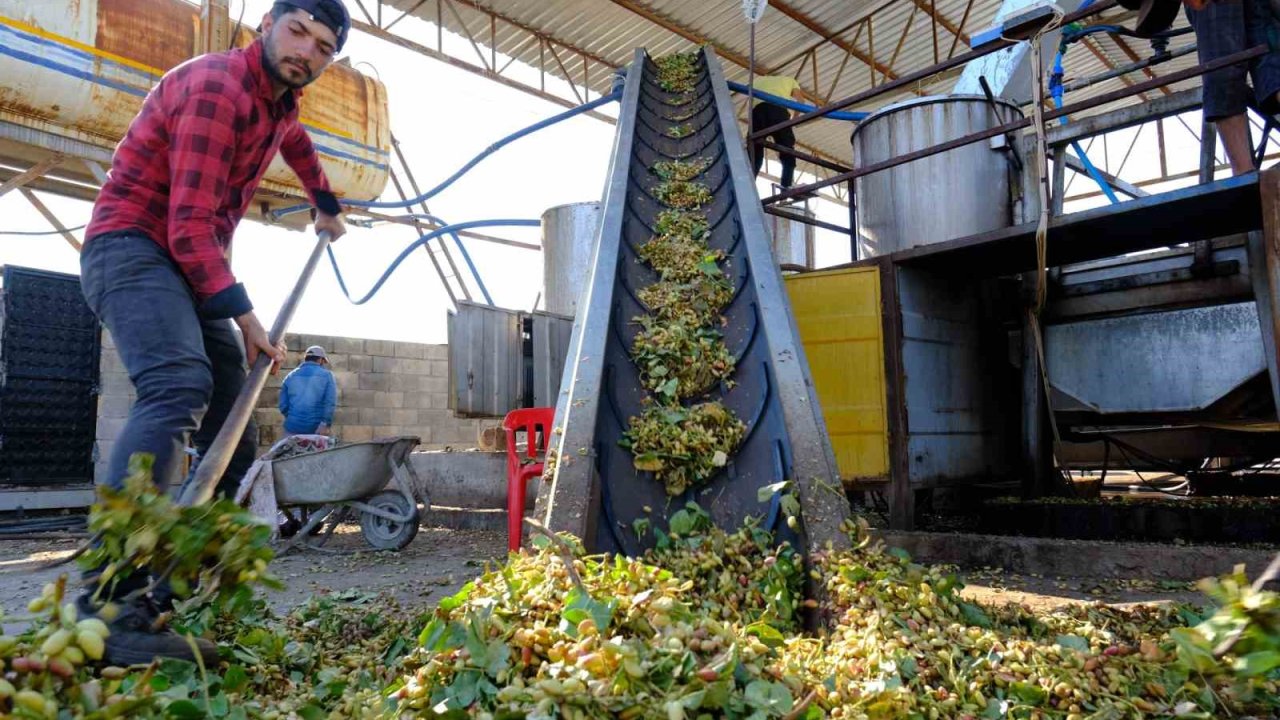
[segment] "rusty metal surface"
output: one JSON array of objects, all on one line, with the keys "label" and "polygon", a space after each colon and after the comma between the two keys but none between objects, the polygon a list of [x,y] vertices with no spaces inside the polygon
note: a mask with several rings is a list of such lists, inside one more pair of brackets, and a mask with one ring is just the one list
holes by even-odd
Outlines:
[{"label": "rusty metal surface", "polygon": [[[52,0],[36,3],[19,0],[0,0],[0,110],[21,126],[51,135],[62,135],[110,150],[123,136],[146,95],[165,71],[190,58],[199,46],[199,7],[179,0]],[[302,103],[302,120],[320,152],[322,165],[339,195],[366,199],[379,196],[389,176],[390,133],[386,91],[380,82],[344,65],[333,65],[307,92]],[[277,157],[266,174],[265,185],[299,198],[302,189],[292,171]],[[242,28],[236,40],[241,47],[252,41],[254,33]]]}]

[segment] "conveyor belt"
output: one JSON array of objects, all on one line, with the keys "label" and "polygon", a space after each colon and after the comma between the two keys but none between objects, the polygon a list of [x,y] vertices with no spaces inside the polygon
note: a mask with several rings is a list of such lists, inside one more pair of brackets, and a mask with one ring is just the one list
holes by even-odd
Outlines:
[{"label": "conveyor belt", "polygon": [[[628,70],[591,277],[579,305],[551,442],[555,467],[539,493],[539,516],[553,529],[574,532],[593,550],[636,554],[654,543],[654,533],[635,533],[633,522],[642,518],[659,528],[690,499],[698,502],[721,527],[737,528],[748,515],[764,516],[779,532],[811,550],[844,540],[838,529],[848,510],[776,262],[718,58],[710,50],[702,52],[695,100],[683,103],[656,83],[656,65],[640,50]],[[733,376],[703,397],[686,399],[684,404],[719,399],[747,425],[746,435],[723,469],[703,485],[671,498],[651,473],[635,470],[632,453],[618,443],[647,394],[629,352],[638,329],[633,319],[648,312],[636,294],[659,278],[638,256],[638,248],[653,237],[655,218],[664,207],[653,195],[659,179],[651,170],[659,160],[711,160],[697,180],[712,190],[712,200],[701,208],[710,221],[709,245],[726,253],[722,265],[734,284],[733,299],[724,310],[724,340],[737,365]],[[779,520],[777,493],[761,502],[761,488],[791,480],[802,509],[802,525],[796,534]],[[694,132],[677,140],[665,134],[674,124],[690,124]]]}]

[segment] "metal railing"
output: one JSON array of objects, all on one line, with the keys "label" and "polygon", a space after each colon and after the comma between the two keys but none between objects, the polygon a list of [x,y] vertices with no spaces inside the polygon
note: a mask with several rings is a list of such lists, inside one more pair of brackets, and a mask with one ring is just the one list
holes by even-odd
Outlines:
[{"label": "metal railing", "polygon": [[[765,212],[799,222],[856,236],[855,212],[852,182],[858,178],[971,144],[1031,127],[1035,120],[1026,117],[868,165],[848,167],[779,145],[766,139],[773,133],[821,119],[832,113],[879,97],[1003,49],[1016,45],[1017,41],[1001,39],[966,53],[765,128],[757,130],[749,136],[749,141],[835,172],[832,176],[815,182],[786,189],[762,200]],[[1042,113],[1045,123],[1149,92],[1233,65],[1250,61],[1268,52],[1267,46],[1260,45],[1208,63],[1161,75]],[[772,206],[795,198],[808,197],[817,191],[841,183],[849,183],[850,225],[847,229],[836,225],[780,210]],[[1144,117],[1140,111],[1130,109],[1130,117],[1116,119],[1117,123],[1095,123],[1071,132],[1064,131],[1073,125],[1048,129],[1050,152],[1067,140],[1101,134],[1192,109],[1199,105],[1185,100],[1159,112],[1154,108]],[[1115,2],[1108,0],[1064,16],[1061,22],[1063,26],[1115,7]],[[1140,69],[1146,65],[1137,62],[1132,69]]]}]

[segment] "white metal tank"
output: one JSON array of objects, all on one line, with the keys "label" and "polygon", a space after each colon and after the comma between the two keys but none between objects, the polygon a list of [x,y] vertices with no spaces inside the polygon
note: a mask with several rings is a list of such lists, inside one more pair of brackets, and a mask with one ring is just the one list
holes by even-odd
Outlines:
[{"label": "white metal tank", "polygon": [[552,207],[542,214],[542,239],[544,270],[544,306],[547,312],[574,317],[578,298],[591,270],[590,265],[600,218],[600,202],[581,202]]},{"label": "white metal tank", "polygon": [[[769,214],[770,228],[775,259],[779,265],[798,265],[810,269],[815,268],[814,249],[815,226],[780,216]],[[799,206],[781,206],[787,212],[812,219],[816,216],[812,210]]]},{"label": "white metal tank", "polygon": [[[65,152],[66,148],[87,147],[109,151],[118,143],[149,91],[167,70],[197,54],[200,6],[179,0],[0,0],[0,144],[0,156],[22,158],[21,143],[45,145],[42,149]],[[380,195],[389,176],[390,130],[385,86],[344,64],[331,66],[307,91],[302,101],[301,118],[319,152],[326,173],[338,195],[365,200]],[[260,190],[261,200],[280,202],[280,192],[299,197],[303,193],[293,172],[277,157],[267,172]],[[255,34],[242,28],[235,44],[247,46]]]},{"label": "white metal tank", "polygon": [[[859,258],[866,258],[1006,227],[1021,222],[1033,206],[1038,213],[1038,200],[1034,195],[1020,200],[1032,162],[1023,161],[1024,176],[1011,181],[1013,175],[1006,151],[997,148],[1003,137],[988,141],[980,141],[855,179],[855,193]],[[1018,107],[997,99],[998,113],[983,96],[942,96],[914,99],[889,106],[871,114],[859,124],[852,134],[854,165],[861,168],[1022,118]]]}]

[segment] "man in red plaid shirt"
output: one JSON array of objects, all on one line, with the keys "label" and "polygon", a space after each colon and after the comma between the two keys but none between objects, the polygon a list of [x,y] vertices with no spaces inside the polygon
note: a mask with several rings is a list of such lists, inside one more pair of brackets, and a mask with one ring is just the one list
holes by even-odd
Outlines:
[{"label": "man in red plaid shirt", "polygon": [[[326,69],[347,39],[351,21],[340,0],[281,0],[262,18],[262,36],[246,48],[201,56],[170,70],[150,93],[114,155],[111,172],[97,199],[81,257],[82,287],[89,306],[109,330],[137,392],[137,400],[111,454],[106,483],[119,488],[132,455],[140,452],[154,456],[154,482],[166,490],[179,479],[183,449],[189,436],[201,454],[210,446],[245,381],[247,363],[266,352],[279,364],[285,357],[284,347],[271,344],[243,286],[232,275],[229,259],[231,237],[277,150],[296,173],[316,209],[315,229],[339,237],[345,230],[337,203],[299,116],[300,91]],[[147,663],[157,656],[194,657],[186,639],[151,629],[159,608],[154,597],[125,601],[111,621],[106,660],[117,665]],[[257,431],[252,422],[237,447],[220,491],[232,490],[254,460]],[[98,600],[126,600],[150,582],[136,574],[98,592]],[[206,662],[216,662],[216,648],[205,640],[198,649]],[[88,613],[100,609],[87,595],[80,602]]]}]

